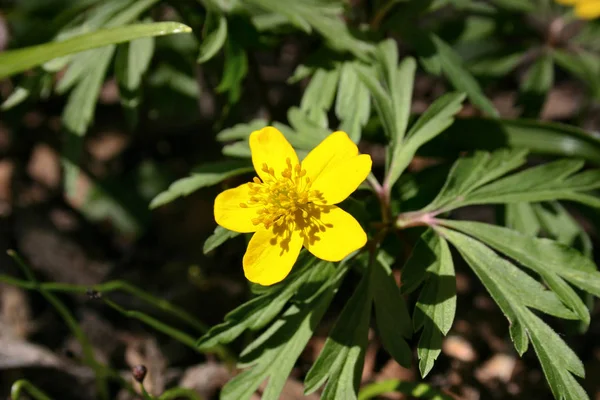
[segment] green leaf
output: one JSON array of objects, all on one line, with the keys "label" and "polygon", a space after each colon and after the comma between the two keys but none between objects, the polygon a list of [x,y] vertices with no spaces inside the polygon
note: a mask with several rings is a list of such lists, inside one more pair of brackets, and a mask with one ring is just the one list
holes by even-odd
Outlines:
[{"label": "green leaf", "polygon": [[384,184],[388,188],[392,187],[409,164],[419,148],[425,143],[429,141],[446,129],[454,120],[454,115],[461,109],[464,98],[464,94],[456,93],[448,93],[437,99],[415,123],[411,128],[402,144],[394,146],[394,152]]},{"label": "green leaf", "polygon": [[600,297],[600,274],[591,260],[575,250],[551,240],[528,236],[506,228],[477,222],[453,221],[443,221],[445,225],[461,231],[478,239],[540,275],[561,300],[566,305],[583,321],[588,325],[590,318],[588,309],[577,294],[565,281],[595,295]]},{"label": "green leaf", "polygon": [[491,116],[498,117],[498,112],[490,101],[484,94],[480,86],[471,74],[464,68],[460,57],[449,45],[436,35],[431,34],[431,39],[437,50],[440,59],[443,72],[456,89],[466,93],[470,101],[476,106]]},{"label": "green leaf", "polygon": [[362,128],[367,124],[371,111],[370,95],[368,89],[360,79],[350,63],[342,63],[335,107],[335,113],[337,117],[341,122],[339,129],[348,133],[353,142],[358,143],[361,137]]},{"label": "green leaf", "polygon": [[395,140],[397,144],[403,138],[407,128],[409,120],[412,102],[412,97],[416,68],[416,62],[414,58],[410,57],[406,57],[401,63],[397,71],[394,71],[395,79],[395,86],[391,88],[391,96],[395,115],[397,136]]},{"label": "green leaf", "polygon": [[372,96],[375,108],[383,126],[385,132],[388,138],[391,138],[396,136],[394,132],[396,122],[395,119],[392,101],[390,96],[376,77],[374,68],[365,66],[364,65],[354,64],[353,67],[359,78],[368,89]]},{"label": "green leaf", "polygon": [[351,298],[347,302],[329,336],[318,358],[309,371],[305,379],[305,395],[312,393],[328,381],[320,399],[356,399],[356,395],[360,381],[364,359],[364,352],[367,344],[369,324],[371,316],[371,301],[372,297],[369,274],[366,272]]},{"label": "green leaf", "polygon": [[579,46],[574,53],[557,48],[553,49],[551,54],[555,63],[560,67],[572,74],[584,83],[590,90],[592,96],[597,99],[600,98],[600,57],[596,54],[589,52]]},{"label": "green leaf", "polygon": [[[486,156],[479,153],[469,159],[457,162],[447,181],[446,188],[441,192],[445,193],[425,209],[429,211],[434,210],[438,213],[473,204],[515,203],[549,201],[558,199],[575,201],[594,207],[600,207],[600,198],[585,193],[600,187],[600,170],[590,170],[575,174],[581,168],[585,162],[574,159],[561,160],[527,169],[487,184],[486,183],[518,165],[523,160],[518,152],[512,155],[508,153],[504,154],[508,161],[505,165],[498,164],[498,168],[487,177],[485,168],[479,169],[475,167],[469,170],[469,164],[482,166]],[[483,180],[470,183],[470,179],[477,179],[478,174],[483,174]],[[461,188],[463,181],[470,184]],[[473,190],[471,185],[480,186]],[[460,186],[454,184],[458,179]],[[498,157],[494,162],[503,158]],[[457,188],[462,190],[457,192]]]},{"label": "green leaf", "polygon": [[119,87],[120,101],[125,110],[130,123],[134,127],[137,123],[137,109],[140,103],[142,77],[148,69],[154,52],[154,40],[151,36],[134,40],[119,47],[115,61],[115,72]]},{"label": "green leaf", "polygon": [[79,172],[79,162],[83,146],[83,137],[93,119],[96,104],[110,61],[115,49],[113,45],[93,50],[95,62],[88,70],[86,75],[80,80],[70,95],[63,111],[62,118],[66,135],[65,142],[61,153],[64,170],[65,190],[68,195],[74,195],[76,191],[76,183]]},{"label": "green leaf", "polygon": [[[207,34],[205,30],[205,40],[201,43],[199,55],[197,61],[199,63],[203,63],[211,59],[219,52],[226,42],[227,36],[227,20],[225,16],[221,14],[216,15],[213,13],[209,12],[207,18],[207,22],[204,28],[212,30]],[[216,18],[217,22],[217,25],[215,29],[213,22]]]},{"label": "green leaf", "polygon": [[52,59],[91,49],[124,42],[143,37],[156,36],[192,32],[189,27],[180,23],[172,22],[160,22],[158,23],[136,24],[120,27],[99,30],[94,32],[77,36],[61,42],[52,42],[16,50],[7,51],[0,54],[0,79],[23,71],[46,62]]},{"label": "green leaf", "polygon": [[522,115],[526,117],[538,117],[544,105],[547,96],[554,82],[554,64],[551,55],[547,54],[542,54],[530,68],[523,80],[520,89],[519,104],[524,106]]},{"label": "green leaf", "polygon": [[230,128],[225,129],[217,134],[216,139],[221,142],[223,142],[241,139],[248,139],[249,135],[254,131],[262,129],[268,125],[268,121],[258,118],[260,119],[255,119],[247,123],[243,123],[237,124]]},{"label": "green leaf", "polygon": [[424,280],[424,284],[416,304],[413,316],[414,331],[424,328],[418,344],[419,367],[422,377],[426,376],[431,370],[441,351],[442,336],[446,335],[452,326],[456,309],[456,282],[451,254],[446,241],[434,234],[429,240],[436,258],[435,262],[426,266]]},{"label": "green leaf", "polygon": [[149,208],[155,208],[164,205],[180,197],[185,196],[201,188],[211,186],[231,177],[254,171],[250,162],[246,160],[228,160],[226,161],[205,164],[192,170],[190,176],[185,178],[180,179],[172,183],[167,190],[157,195],[151,202]]},{"label": "green leaf", "polygon": [[454,164],[447,178],[444,186],[432,203],[425,208],[425,210],[435,210],[443,207],[452,202],[465,197],[475,190],[488,183],[521,166],[526,162],[527,151],[522,149],[518,150],[514,150],[502,149],[490,154],[486,152],[476,152],[471,156],[458,159]]},{"label": "green leaf", "polygon": [[232,104],[236,103],[241,97],[243,81],[248,71],[248,57],[242,45],[236,40],[230,37],[226,42],[225,47],[225,62],[223,74],[221,81],[215,90],[219,93],[223,93],[228,92],[229,98],[229,102]]},{"label": "green leaf", "polygon": [[583,365],[576,355],[554,331],[540,319],[529,310],[524,310],[528,320],[528,329],[532,344],[543,368],[544,373],[554,395],[556,399],[575,400],[585,400],[590,398],[571,374],[572,373],[578,376],[583,377],[585,373]]},{"label": "green leaf", "polygon": [[[532,326],[538,327],[545,324],[539,320],[535,320],[527,307],[531,307],[552,315],[563,317],[565,308],[552,292],[545,290],[544,286],[506,260],[500,257],[490,249],[478,241],[455,231],[437,226],[435,229],[455,246],[482,282],[492,297],[509,320],[511,337],[519,354],[523,354],[527,349],[529,340],[538,340],[531,333]],[[556,334],[546,327],[553,334],[545,345],[558,353],[557,358],[563,358],[569,362],[559,366],[580,375],[584,372],[580,362]],[[548,377],[551,386],[556,383],[553,377]]]},{"label": "green leaf", "polygon": [[422,284],[425,279],[428,269],[437,267],[434,266],[439,262],[439,238],[432,229],[427,229],[421,236],[415,245],[411,254],[401,271],[401,293],[405,295],[413,292]]},{"label": "green leaf", "polygon": [[276,0],[246,0],[246,2],[250,4],[272,12],[280,14],[286,17],[290,23],[306,33],[311,33],[312,29],[310,22],[307,20],[303,14],[298,12],[298,5],[293,3],[289,4]]},{"label": "green leaf", "polygon": [[272,124],[279,129],[295,148],[311,150],[316,146],[332,132],[330,130],[319,125],[308,117],[304,112],[296,107],[292,107],[288,109],[288,120],[293,129],[293,130],[282,124],[276,123]]},{"label": "green leaf", "polygon": [[[506,147],[519,148],[526,148],[532,153],[585,159],[594,163],[600,165],[600,138],[575,126],[558,123],[524,119],[504,119],[471,118],[465,119],[457,118],[447,130],[423,148],[421,154],[429,156],[457,156],[462,152],[476,149],[489,151]],[[485,131],[485,135],[480,134]]]},{"label": "green leaf", "polygon": [[372,284],[375,289],[373,292],[373,298],[375,309],[377,327],[384,347],[397,362],[407,368],[411,365],[411,349],[403,338],[410,338],[412,335],[411,323],[406,304],[395,281],[390,267],[384,259],[380,256],[371,268],[371,274]]},{"label": "green leaf", "polygon": [[[241,355],[242,361],[238,366],[247,369],[228,382],[221,391],[221,398],[225,400],[250,399],[260,384],[268,378],[268,383],[262,394],[263,399],[278,399],[282,389],[295,363],[315,330],[316,326],[325,312],[347,269],[341,266],[336,269],[328,262],[330,268],[317,271],[323,279],[318,282],[307,283],[305,292],[313,295],[303,301],[298,301],[293,304],[260,336],[245,349]],[[319,284],[320,288],[314,295],[315,284]]]},{"label": "green leaf", "polygon": [[320,68],[315,71],[310,82],[306,88],[302,97],[300,108],[303,111],[309,116],[311,120],[319,125],[321,115],[325,117],[325,127],[327,127],[327,122],[326,113],[332,106],[338,84],[339,77],[340,73],[339,69],[324,69]]},{"label": "green leaf", "polygon": [[281,312],[289,300],[305,285],[314,289],[314,285],[321,282],[332,275],[333,264],[309,256],[305,250],[301,255],[292,272],[282,283],[272,286],[263,294],[248,301],[226,315],[223,323],[213,326],[210,331],[198,340],[197,345],[200,349],[210,349],[222,344],[228,343],[234,340],[247,330],[256,331],[266,326]]},{"label": "green leaf", "polygon": [[524,51],[518,51],[518,52],[502,55],[496,55],[478,59],[468,64],[469,71],[473,74],[479,76],[497,78],[501,78],[510,74],[522,61],[526,52]]},{"label": "green leaf", "polygon": [[529,236],[537,236],[541,228],[541,226],[532,204],[530,203],[521,202],[519,203],[514,203],[506,204],[505,209],[505,226]]},{"label": "green leaf", "polygon": [[582,227],[559,202],[554,201],[541,204],[533,204],[532,208],[539,222],[541,228],[548,236],[554,238],[557,242],[574,248],[578,243],[577,242],[579,239],[584,254],[590,258],[592,251],[592,245],[590,237]]},{"label": "green leaf", "polygon": [[454,398],[436,390],[431,386],[425,383],[404,382],[394,379],[376,382],[369,384],[363,387],[359,393],[358,400],[368,400],[379,396],[383,394],[392,393],[401,393],[410,398],[436,400],[453,400]]},{"label": "green leaf", "polygon": [[220,226],[217,226],[213,234],[209,237],[206,240],[203,247],[203,253],[207,254],[215,249],[220,246],[228,240],[232,238],[237,237],[240,233],[229,230]]}]

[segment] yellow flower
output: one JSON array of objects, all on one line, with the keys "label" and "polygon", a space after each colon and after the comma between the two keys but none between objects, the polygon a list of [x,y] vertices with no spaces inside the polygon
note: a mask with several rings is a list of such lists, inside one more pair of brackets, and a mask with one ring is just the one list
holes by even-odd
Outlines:
[{"label": "yellow flower", "polygon": [[243,259],[244,274],[248,280],[263,285],[271,285],[281,281],[289,274],[303,246],[320,259],[331,261],[340,261],[349,254],[365,245],[367,238],[361,226],[352,216],[335,205],[348,197],[365,180],[371,169],[372,162],[369,155],[359,155],[357,147],[344,132],[334,132],[325,139],[300,162],[294,150],[281,132],[271,126],[252,132],[249,139],[253,165],[258,175],[253,181],[225,191],[217,196],[214,207],[215,220],[221,226],[233,231],[245,233],[254,232]]},{"label": "yellow flower", "polygon": [[575,13],[579,18],[586,19],[594,19],[600,17],[600,0],[556,0],[557,3],[565,5],[571,5],[575,6]]}]

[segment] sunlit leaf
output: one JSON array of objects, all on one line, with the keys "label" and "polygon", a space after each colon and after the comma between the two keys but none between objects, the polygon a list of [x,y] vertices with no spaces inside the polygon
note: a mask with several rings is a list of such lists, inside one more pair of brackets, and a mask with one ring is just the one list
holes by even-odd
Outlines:
[{"label": "sunlit leaf", "polygon": [[164,205],[180,197],[185,196],[201,188],[214,185],[228,178],[238,175],[253,171],[253,168],[250,162],[245,160],[231,160],[213,163],[208,163],[194,169],[189,177],[180,179],[172,183],[167,190],[156,196],[151,202],[149,208],[155,208]]},{"label": "sunlit leaf", "polygon": [[55,58],[91,49],[124,42],[143,37],[156,36],[191,32],[190,28],[180,23],[174,22],[159,22],[157,23],[137,24],[114,28],[104,29],[74,37],[61,42],[52,42],[16,50],[7,51],[0,54],[0,79],[26,70]]}]

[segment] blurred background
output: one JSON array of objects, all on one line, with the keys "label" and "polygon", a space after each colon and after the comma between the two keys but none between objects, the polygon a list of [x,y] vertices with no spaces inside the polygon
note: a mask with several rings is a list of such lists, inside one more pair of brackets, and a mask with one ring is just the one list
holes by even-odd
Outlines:
[{"label": "blurred background", "polygon": [[[361,150],[373,156],[376,174],[384,166],[384,139],[379,122],[373,118],[368,92],[359,90],[352,96],[361,106],[344,105],[339,70],[373,40],[396,38],[400,56],[410,54],[420,58],[411,110],[420,115],[434,99],[451,89],[470,90],[469,102],[460,113],[461,120],[411,162],[410,173],[418,174],[435,164],[447,169],[457,155],[478,148],[485,149],[527,143],[541,160],[559,156],[581,157],[593,164],[600,164],[600,112],[600,24],[573,16],[572,10],[548,1],[384,1],[351,0],[340,2],[305,0],[296,2],[236,1],[5,0],[0,1],[0,51],[39,44],[106,27],[146,21],[179,21],[193,28],[193,33],[138,40],[106,51],[98,48],[0,81],[0,274],[23,279],[22,273],[5,251],[14,248],[31,267],[39,282],[63,282],[78,290],[54,292],[89,339],[94,357],[131,383],[131,367],[146,365],[145,389],[157,396],[173,386],[189,387],[206,399],[214,397],[231,376],[226,356],[200,353],[93,297],[84,288],[115,280],[130,282],[158,299],[165,299],[195,317],[203,325],[195,331],[124,290],[104,294],[125,310],[138,310],[187,332],[194,340],[252,294],[240,268],[246,240],[240,236],[206,253],[203,243],[215,230],[212,208],[216,193],[246,180],[249,176],[233,177],[215,186],[185,180],[169,193],[171,183],[244,151],[229,140],[273,120],[288,124],[298,133],[339,124],[362,131]],[[443,346],[443,351],[427,382],[459,399],[550,399],[551,395],[537,361],[530,351],[520,360],[510,342],[506,319],[466,266],[457,263],[458,308],[455,323]],[[9,398],[12,383],[25,377],[56,399],[95,399],[97,394],[93,370],[82,362],[88,356],[55,307],[41,294],[3,280],[0,284],[0,398]],[[592,255],[598,244],[598,214],[553,203],[541,206],[535,215],[537,230]],[[565,339],[583,360],[588,375],[583,385],[592,398],[600,399],[600,312],[596,305],[589,330],[584,332],[575,324],[562,323],[557,329],[570,333]],[[409,382],[421,381],[417,369],[402,368],[383,351],[374,334],[367,349],[362,382],[394,378]],[[334,304],[321,330],[309,343],[286,385],[282,399],[303,398],[302,378],[321,350],[330,323],[343,304]],[[470,219],[494,221],[501,217],[492,206],[461,209]],[[109,387],[110,398],[137,398],[116,382]],[[223,16],[213,9],[227,10],[226,39],[219,38]],[[338,35],[336,22],[351,27],[354,36]],[[230,352],[237,355],[249,338],[232,343]],[[206,43],[208,37],[223,43],[214,52]],[[286,6],[300,17],[295,22],[285,11]],[[490,125],[488,117],[497,112],[501,119]],[[313,23],[310,34],[297,27]],[[507,210],[507,222],[519,210]],[[461,69],[444,69],[454,61]]]}]

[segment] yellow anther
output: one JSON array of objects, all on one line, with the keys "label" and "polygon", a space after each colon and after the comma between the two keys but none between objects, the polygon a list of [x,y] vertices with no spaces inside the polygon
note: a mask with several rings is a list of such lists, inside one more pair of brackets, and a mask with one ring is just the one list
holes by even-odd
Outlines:
[{"label": "yellow anther", "polygon": [[241,203],[238,205],[242,208],[248,208],[248,205],[244,203]]},{"label": "yellow anther", "polygon": [[[254,177],[253,180],[253,182],[257,184],[261,184],[262,183],[260,179],[258,177]],[[266,164],[264,164],[263,168],[263,172],[266,165]],[[266,170],[265,172],[267,172]]]}]

